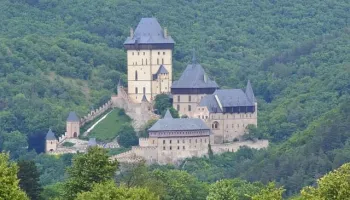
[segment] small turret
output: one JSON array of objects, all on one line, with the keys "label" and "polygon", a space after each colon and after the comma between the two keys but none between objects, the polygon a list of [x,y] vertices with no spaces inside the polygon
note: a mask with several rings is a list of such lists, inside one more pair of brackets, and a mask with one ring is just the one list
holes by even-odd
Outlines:
[{"label": "small turret", "polygon": [[68,117],[66,121],[66,134],[67,138],[75,138],[79,136],[80,134],[80,120],[78,116],[77,116],[75,112],[70,112]]},{"label": "small turret", "polygon": [[163,118],[164,119],[173,119],[173,118],[168,108]]},{"label": "small turret", "polygon": [[57,149],[57,144],[58,142],[56,138],[54,133],[52,132],[51,128],[50,128],[46,135],[45,140],[45,152],[49,152],[56,151]]}]

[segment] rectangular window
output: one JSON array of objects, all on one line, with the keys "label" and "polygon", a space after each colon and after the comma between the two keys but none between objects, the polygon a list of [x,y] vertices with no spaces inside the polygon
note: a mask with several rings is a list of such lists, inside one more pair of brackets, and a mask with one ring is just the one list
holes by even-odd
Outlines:
[{"label": "rectangular window", "polygon": [[183,143],[185,143],[185,140],[183,138]]},{"label": "rectangular window", "polygon": [[159,63],[159,59],[157,59],[157,66]]},{"label": "rectangular window", "polygon": [[143,94],[147,93],[146,92],[146,88],[144,86],[143,88]]},{"label": "rectangular window", "polygon": [[143,55],[145,55],[145,52],[143,52]]},{"label": "rectangular window", "polygon": [[158,55],[160,55],[160,52],[158,52]]},{"label": "rectangular window", "polygon": [[165,52],[163,52],[163,55],[165,55]]},{"label": "rectangular window", "polygon": [[167,147],[163,146],[163,150],[165,150],[165,148]]},{"label": "rectangular window", "polygon": [[163,140],[163,144],[165,144],[165,140]]},{"label": "rectangular window", "polygon": [[177,148],[179,151],[180,147],[180,146],[178,146]]},{"label": "rectangular window", "polygon": [[185,146],[183,146],[183,150],[185,150]]},{"label": "rectangular window", "polygon": [[172,150],[172,149],[171,145],[169,149]]},{"label": "rectangular window", "polygon": [[164,59],[162,57],[162,64],[164,64]]},{"label": "rectangular window", "polygon": [[177,105],[177,111],[180,111],[180,105]]},{"label": "rectangular window", "polygon": [[142,66],[143,64],[143,58],[142,60]]},{"label": "rectangular window", "polygon": [[190,103],[191,101],[191,96],[188,96],[189,100]]},{"label": "rectangular window", "polygon": [[135,90],[135,94],[138,94],[138,88],[136,86]]},{"label": "rectangular window", "polygon": [[188,105],[188,111],[191,111],[191,105]]},{"label": "rectangular window", "polygon": [[177,143],[180,143],[179,139],[178,141],[177,139]]},{"label": "rectangular window", "polygon": [[171,145],[172,141],[172,140],[170,140],[169,142]]},{"label": "rectangular window", "polygon": [[180,102],[180,96],[177,96],[177,101]]},{"label": "rectangular window", "polygon": [[147,64],[147,58],[146,60],[146,66]]}]

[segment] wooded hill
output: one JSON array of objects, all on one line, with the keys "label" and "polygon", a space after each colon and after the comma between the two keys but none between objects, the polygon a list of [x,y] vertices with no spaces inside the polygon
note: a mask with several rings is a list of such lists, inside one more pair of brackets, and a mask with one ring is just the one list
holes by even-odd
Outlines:
[{"label": "wooded hill", "polygon": [[[64,122],[68,112],[73,109],[81,115],[87,113],[91,106],[97,106],[105,102],[113,92],[120,77],[126,82],[126,56],[122,45],[129,32],[129,27],[135,27],[142,17],[157,17],[161,25],[168,28],[170,34],[176,42],[173,61],[176,79],[190,61],[192,48],[196,48],[198,60],[214,80],[224,88],[243,88],[249,78],[259,102],[259,127],[248,137],[269,138],[272,143],[271,148],[265,151],[244,150],[235,154],[229,154],[208,159],[195,159],[191,162],[187,162],[186,169],[204,180],[211,181],[224,177],[242,177],[251,180],[276,180],[287,187],[287,194],[293,194],[304,185],[312,184],[316,178],[350,160],[347,152],[349,135],[347,131],[349,119],[350,67],[350,38],[349,19],[350,3],[345,0],[327,1],[305,0],[289,1],[285,0],[239,1],[218,0],[214,1],[172,1],[152,0],[148,1],[104,0],[2,0],[0,5],[0,134],[2,143],[0,149],[5,150],[18,141],[26,142],[11,136],[10,132],[17,131],[21,133],[12,135],[28,137],[30,148],[41,150],[43,137],[49,127],[61,135],[64,128]],[[201,168],[204,162],[208,168]]]}]

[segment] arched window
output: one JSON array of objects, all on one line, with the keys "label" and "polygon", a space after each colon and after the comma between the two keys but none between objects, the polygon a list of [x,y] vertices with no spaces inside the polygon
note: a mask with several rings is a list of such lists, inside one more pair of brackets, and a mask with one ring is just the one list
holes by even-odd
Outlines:
[{"label": "arched window", "polygon": [[136,70],[135,73],[135,80],[138,80],[138,74]]},{"label": "arched window", "polygon": [[212,125],[212,129],[218,129],[219,127],[219,123],[216,121],[214,121]]}]

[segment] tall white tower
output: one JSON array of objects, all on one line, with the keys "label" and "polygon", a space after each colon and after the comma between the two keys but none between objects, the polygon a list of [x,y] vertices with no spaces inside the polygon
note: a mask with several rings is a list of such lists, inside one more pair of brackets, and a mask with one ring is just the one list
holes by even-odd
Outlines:
[{"label": "tall white tower", "polygon": [[135,30],[131,29],[130,31],[130,35],[124,43],[127,53],[128,83],[128,94],[130,99],[137,103],[141,103],[144,94],[150,102],[154,100],[155,96],[162,93],[170,93],[170,90],[172,82],[172,53],[175,41],[168,35],[166,28],[162,29],[156,18],[142,18]]}]

